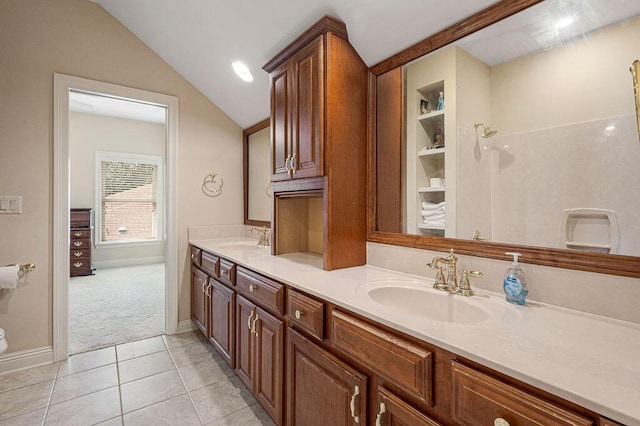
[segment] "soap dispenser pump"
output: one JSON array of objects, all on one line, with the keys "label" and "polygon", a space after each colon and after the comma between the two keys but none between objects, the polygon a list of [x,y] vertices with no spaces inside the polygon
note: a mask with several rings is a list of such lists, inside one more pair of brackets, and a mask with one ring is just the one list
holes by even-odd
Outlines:
[{"label": "soap dispenser pump", "polygon": [[528,293],[528,289],[525,275],[518,262],[519,253],[511,252],[506,252],[505,254],[513,256],[513,262],[511,266],[507,271],[504,277],[503,286],[507,302],[524,306],[526,299]]}]

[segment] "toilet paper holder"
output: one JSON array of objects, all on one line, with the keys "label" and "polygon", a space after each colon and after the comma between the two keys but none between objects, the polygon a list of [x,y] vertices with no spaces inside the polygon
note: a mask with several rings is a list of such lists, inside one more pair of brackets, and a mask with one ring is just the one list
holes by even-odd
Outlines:
[{"label": "toilet paper holder", "polygon": [[36,265],[32,263],[29,263],[25,264],[10,264],[5,266],[18,266],[19,270],[19,274],[25,274],[32,271],[36,268]]}]

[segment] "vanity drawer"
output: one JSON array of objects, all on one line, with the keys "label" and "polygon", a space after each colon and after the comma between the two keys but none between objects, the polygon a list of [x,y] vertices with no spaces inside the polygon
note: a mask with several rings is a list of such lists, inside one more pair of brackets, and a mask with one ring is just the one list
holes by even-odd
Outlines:
[{"label": "vanity drawer", "polygon": [[71,229],[70,231],[70,235],[71,239],[90,239],[91,237],[91,230],[89,229]]},{"label": "vanity drawer", "polygon": [[284,312],[283,308],[284,304],[284,285],[262,276],[242,267],[238,267],[236,280],[236,284],[238,291],[250,299],[263,307],[278,313],[282,315]]},{"label": "vanity drawer", "polygon": [[594,425],[593,420],[582,416],[563,407],[551,403],[509,384],[452,360],[452,418],[457,424],[466,425],[481,425],[494,424],[495,420],[502,418],[511,425]]},{"label": "vanity drawer", "polygon": [[422,401],[428,406],[433,406],[433,353],[409,341],[385,331],[370,323],[362,321],[340,311],[332,310],[330,314],[330,337],[333,347],[352,357],[368,367],[384,378],[398,385],[404,390]]},{"label": "vanity drawer", "polygon": [[220,259],[220,272],[219,281],[220,281],[230,286],[235,286],[236,282],[236,265],[233,263],[223,259]]},{"label": "vanity drawer", "polygon": [[215,277],[219,277],[219,271],[220,259],[216,256],[212,254],[202,250],[201,257],[201,261],[200,265],[202,269],[210,275]]},{"label": "vanity drawer", "polygon": [[70,244],[70,249],[72,250],[83,249],[87,249],[87,250],[91,248],[91,239],[89,238],[83,238],[81,239],[73,239]]},{"label": "vanity drawer", "polygon": [[199,266],[201,265],[202,257],[202,250],[199,248],[194,246],[190,246],[190,256],[192,263],[197,265]]},{"label": "vanity drawer", "polygon": [[298,327],[320,340],[324,340],[324,303],[291,289],[287,291],[287,314],[290,324]]}]

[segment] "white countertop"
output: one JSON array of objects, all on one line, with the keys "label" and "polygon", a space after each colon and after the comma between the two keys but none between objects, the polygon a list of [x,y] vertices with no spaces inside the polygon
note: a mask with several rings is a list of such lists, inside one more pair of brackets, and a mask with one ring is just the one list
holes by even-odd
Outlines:
[{"label": "white countertop", "polygon": [[316,255],[300,253],[276,256],[270,254],[270,247],[255,247],[256,239],[220,238],[205,240],[190,240],[191,244],[221,256],[253,270],[403,332],[515,378],[627,425],[640,425],[640,325],[528,301],[526,306],[511,305],[504,300],[503,295],[479,290],[467,301],[489,313],[488,319],[475,324],[460,324],[434,320],[397,311],[378,304],[361,291],[364,283],[382,280],[419,280],[429,284],[424,278],[370,266],[364,266],[331,271],[322,271],[322,258]]}]

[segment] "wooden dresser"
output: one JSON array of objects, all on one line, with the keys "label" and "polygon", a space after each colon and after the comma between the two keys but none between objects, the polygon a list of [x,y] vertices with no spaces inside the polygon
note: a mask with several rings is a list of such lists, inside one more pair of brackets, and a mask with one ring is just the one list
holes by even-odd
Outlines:
[{"label": "wooden dresser", "polygon": [[91,264],[92,236],[92,209],[88,208],[74,208],[70,210],[70,277],[92,275],[93,271]]}]

